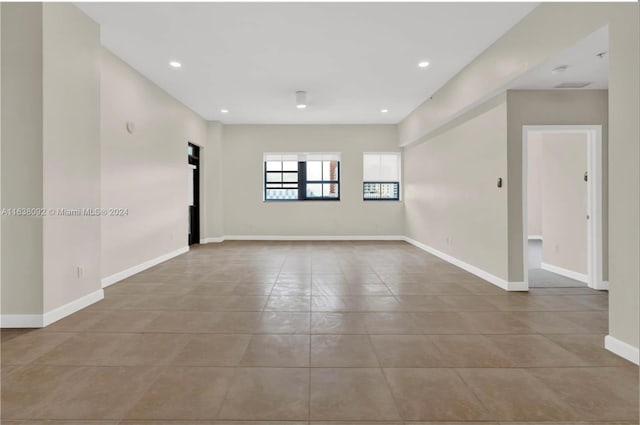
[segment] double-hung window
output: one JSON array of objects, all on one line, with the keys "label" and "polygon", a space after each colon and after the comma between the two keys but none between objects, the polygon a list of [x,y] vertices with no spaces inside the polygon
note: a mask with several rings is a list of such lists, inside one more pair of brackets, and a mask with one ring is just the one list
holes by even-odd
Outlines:
[{"label": "double-hung window", "polygon": [[319,200],[340,200],[340,153],[264,153],[264,201]]},{"label": "double-hung window", "polygon": [[400,200],[401,155],[399,152],[384,152],[380,153],[363,153],[363,200],[367,201],[372,200]]}]

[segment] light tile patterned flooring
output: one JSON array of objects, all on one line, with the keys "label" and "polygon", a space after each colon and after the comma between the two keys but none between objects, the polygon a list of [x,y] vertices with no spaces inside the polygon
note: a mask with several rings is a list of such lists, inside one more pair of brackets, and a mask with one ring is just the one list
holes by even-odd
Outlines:
[{"label": "light tile patterned flooring", "polygon": [[533,289],[530,293],[508,293],[403,242],[228,242],[203,246],[108,288],[105,300],[39,331],[2,331],[2,424],[22,425],[47,423],[108,425],[177,424],[305,424],[393,424],[430,422],[601,422],[638,423],[638,368],[603,349],[603,338],[607,331],[607,294],[584,288]]}]

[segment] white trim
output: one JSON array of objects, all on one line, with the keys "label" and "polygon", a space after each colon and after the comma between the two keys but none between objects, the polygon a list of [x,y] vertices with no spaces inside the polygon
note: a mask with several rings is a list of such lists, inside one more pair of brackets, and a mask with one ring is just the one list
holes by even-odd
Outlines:
[{"label": "white trim", "polygon": [[543,240],[543,236],[541,235],[528,235],[528,240]]},{"label": "white trim", "polygon": [[563,273],[566,269],[550,271],[584,282],[591,288],[599,290],[608,289],[608,284],[603,281],[603,245],[602,222],[602,126],[598,125],[524,125],[522,131],[522,206],[523,256],[523,274],[525,282],[528,282],[528,236],[527,227],[528,219],[527,215],[528,203],[527,188],[528,170],[528,135],[530,131],[541,132],[566,133],[583,133],[587,135],[587,168],[589,176],[587,190],[587,213],[590,217],[586,221],[587,233],[587,245],[588,271],[585,281],[584,275],[569,271],[570,275]]},{"label": "white trim", "polygon": [[316,240],[337,241],[354,241],[365,240],[369,241],[384,240],[389,240],[404,241],[406,237],[399,235],[306,235],[302,236],[290,235],[225,235],[223,240],[252,240],[295,241],[312,241]]},{"label": "white trim", "polygon": [[200,244],[215,243],[219,243],[224,241],[226,239],[223,237],[212,237],[210,238],[206,238],[200,239]]},{"label": "white trim", "polygon": [[189,251],[189,247],[187,246],[152,259],[122,271],[101,279],[102,288],[105,288],[113,284],[165,261],[185,253]]},{"label": "white trim", "polygon": [[637,365],[640,364],[640,353],[638,348],[628,344],[610,335],[606,335],[604,343],[605,343],[605,348],[611,352]]},{"label": "white trim", "polygon": [[541,269],[560,275],[565,277],[585,283],[589,283],[589,276],[587,275],[554,265],[548,263],[542,262],[541,265]]},{"label": "white trim", "polygon": [[588,132],[587,158],[588,160],[588,185],[587,206],[590,217],[587,221],[588,266],[589,286],[595,289],[601,289],[603,285],[603,277],[604,265],[603,252],[602,195],[602,130],[599,125],[597,128]]},{"label": "white trim", "polygon": [[529,279],[529,275],[528,271],[529,267],[528,228],[528,171],[528,135],[529,131],[527,126],[523,126],[521,165],[522,170],[521,193],[522,199],[521,203],[522,209],[521,213],[522,221],[522,230],[523,238],[522,243],[523,261],[523,279],[528,285]]},{"label": "white trim", "polygon": [[12,314],[8,314],[0,316],[0,328],[41,328],[49,325],[103,299],[105,294],[102,288],[97,290],[43,314],[20,315]]},{"label": "white trim", "polygon": [[52,310],[44,314],[42,320],[43,326],[47,326],[82,309],[103,299],[104,299],[104,293],[103,289],[99,289],[84,296]]},{"label": "white trim", "polygon": [[39,314],[21,315],[19,314],[4,314],[0,316],[0,327],[4,329],[5,328],[39,328],[43,327],[43,316]]},{"label": "white trim", "polygon": [[508,291],[528,291],[528,282],[509,282],[484,270],[458,259],[452,256],[427,245],[408,237],[404,237],[405,241],[421,249],[446,261],[475,275],[499,287]]}]

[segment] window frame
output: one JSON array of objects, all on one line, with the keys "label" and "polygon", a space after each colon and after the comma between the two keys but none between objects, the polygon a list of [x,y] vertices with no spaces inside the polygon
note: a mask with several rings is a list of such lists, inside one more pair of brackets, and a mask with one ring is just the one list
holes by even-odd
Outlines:
[{"label": "window frame", "polygon": [[[400,181],[363,181],[363,201],[401,201],[400,194]],[[397,197],[391,198],[385,198],[381,197],[375,198],[369,198],[365,197],[365,187],[369,184],[376,184],[381,185],[386,184],[397,185]]]},{"label": "window frame", "polygon": [[[362,201],[402,201],[402,186],[401,182],[402,174],[402,153],[398,151],[389,151],[387,152],[363,152],[362,158],[363,160],[363,172]],[[367,155],[390,155],[392,154],[397,157],[398,170],[397,168],[398,176],[398,180],[389,180],[385,181],[381,180],[364,180],[364,160]],[[397,197],[391,198],[365,198],[365,188],[367,184],[393,184],[397,185]]]},{"label": "window frame", "polygon": [[[295,161],[298,163],[297,171],[267,171],[267,162],[278,162],[276,161],[268,161],[263,159],[263,202],[288,202],[311,201],[341,201],[341,185],[340,181],[341,175],[341,159],[326,160],[322,159],[300,160]],[[286,173],[297,174],[298,178],[296,182],[289,182],[289,184],[297,184],[298,199],[268,199],[266,190],[278,188],[268,188],[267,185],[268,184],[267,177],[269,173],[279,173],[283,175]],[[332,161],[336,161],[337,180],[307,180],[307,162],[312,161],[327,162]],[[337,187],[337,197],[331,197],[321,196],[319,197],[307,197],[307,184],[335,184]],[[285,183],[283,178],[280,183],[281,185]],[[284,159],[279,162],[286,162]]]}]

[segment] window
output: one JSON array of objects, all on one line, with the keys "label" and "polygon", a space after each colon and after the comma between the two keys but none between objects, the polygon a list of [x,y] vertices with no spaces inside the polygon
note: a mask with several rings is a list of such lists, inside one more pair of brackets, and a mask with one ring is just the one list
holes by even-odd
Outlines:
[{"label": "window", "polygon": [[364,153],[363,158],[363,200],[400,200],[400,153],[396,152],[389,152],[387,153]]},{"label": "window", "polygon": [[264,201],[319,200],[340,200],[340,155],[336,153],[264,153]]}]

